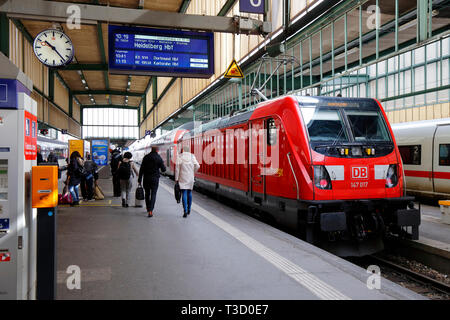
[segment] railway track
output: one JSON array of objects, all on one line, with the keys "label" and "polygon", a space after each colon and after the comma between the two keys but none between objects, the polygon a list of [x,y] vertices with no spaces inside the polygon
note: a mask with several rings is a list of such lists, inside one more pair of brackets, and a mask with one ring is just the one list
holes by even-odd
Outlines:
[{"label": "railway track", "polygon": [[381,276],[396,283],[428,298],[434,300],[450,300],[450,285],[427,276],[423,274],[410,269],[400,264],[390,260],[386,257],[377,254],[360,258],[349,258],[348,260],[366,269],[370,265],[376,265],[380,267],[381,271]]}]

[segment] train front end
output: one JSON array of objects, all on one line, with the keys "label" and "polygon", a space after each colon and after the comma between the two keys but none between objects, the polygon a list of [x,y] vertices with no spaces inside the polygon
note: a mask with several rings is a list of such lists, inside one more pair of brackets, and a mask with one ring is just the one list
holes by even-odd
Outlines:
[{"label": "train front end", "polygon": [[[335,98],[323,97],[298,97],[300,112],[308,134],[313,180],[313,200],[303,200],[306,237],[313,242],[321,240],[329,246],[340,243],[332,250],[337,251],[339,255],[363,255],[381,250],[383,245],[382,238],[387,235],[394,234],[418,240],[418,228],[420,224],[420,211],[414,207],[414,198],[405,196],[404,175],[401,158],[393,134],[381,105],[374,99]],[[349,243],[351,248],[359,248],[356,253],[350,249],[347,253],[342,243]]]}]

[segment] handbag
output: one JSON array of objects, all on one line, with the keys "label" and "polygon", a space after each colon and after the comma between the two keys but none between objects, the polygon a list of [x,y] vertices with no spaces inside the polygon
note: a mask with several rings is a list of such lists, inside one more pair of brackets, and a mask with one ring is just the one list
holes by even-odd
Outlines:
[{"label": "handbag", "polygon": [[138,186],[136,189],[136,191],[135,196],[136,200],[143,200],[145,199],[144,190],[142,186]]},{"label": "handbag", "polygon": [[95,187],[94,194],[95,201],[96,200],[102,200],[104,199],[104,195],[102,190],[101,189],[97,184]]},{"label": "handbag", "polygon": [[174,188],[174,192],[175,200],[178,202],[176,203],[180,203],[181,197],[181,191],[178,181],[177,183],[175,183]]}]

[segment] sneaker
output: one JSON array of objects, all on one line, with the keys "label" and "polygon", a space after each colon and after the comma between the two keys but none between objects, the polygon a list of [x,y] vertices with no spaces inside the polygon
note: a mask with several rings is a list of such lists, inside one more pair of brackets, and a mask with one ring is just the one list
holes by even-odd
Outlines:
[{"label": "sneaker", "polygon": [[190,215],[190,209],[187,213],[187,215]]},{"label": "sneaker", "polygon": [[125,201],[126,200],[122,199],[122,207],[125,207],[126,203],[125,205]]},{"label": "sneaker", "polygon": [[126,203],[125,202],[125,207],[129,208],[128,207],[130,206]]},{"label": "sneaker", "polygon": [[153,215],[152,211],[149,211],[148,213],[148,217],[152,217]]},{"label": "sneaker", "polygon": [[187,213],[185,212],[183,216],[183,218],[186,218],[187,217]]}]

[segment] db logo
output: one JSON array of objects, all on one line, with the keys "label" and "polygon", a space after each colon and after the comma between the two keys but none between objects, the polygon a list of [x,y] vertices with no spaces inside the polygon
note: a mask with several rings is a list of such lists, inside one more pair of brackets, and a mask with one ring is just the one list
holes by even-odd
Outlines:
[{"label": "db logo", "polygon": [[367,179],[368,177],[368,167],[353,167],[352,170],[352,178],[355,179]]}]

